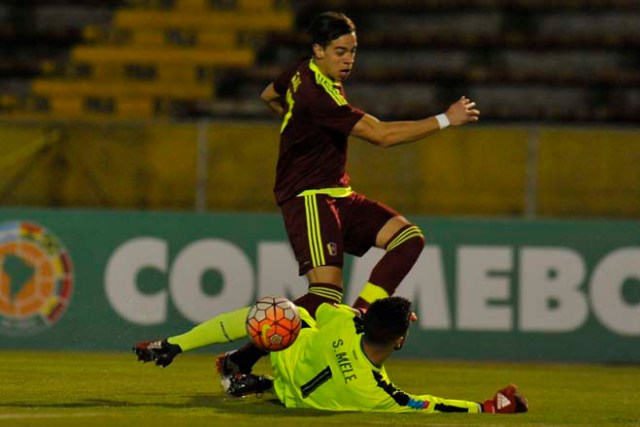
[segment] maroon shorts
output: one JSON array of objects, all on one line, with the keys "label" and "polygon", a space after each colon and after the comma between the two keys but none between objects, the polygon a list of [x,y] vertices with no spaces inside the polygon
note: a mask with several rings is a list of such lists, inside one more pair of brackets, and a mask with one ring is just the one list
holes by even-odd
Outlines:
[{"label": "maroon shorts", "polygon": [[369,199],[355,192],[346,197],[336,198],[323,194],[316,194],[292,198],[281,205],[285,227],[295,256],[299,266],[299,274],[304,276],[310,269],[321,266],[343,266],[345,252],[357,256],[361,256],[374,246],[377,234],[387,221],[400,214],[383,204]]}]

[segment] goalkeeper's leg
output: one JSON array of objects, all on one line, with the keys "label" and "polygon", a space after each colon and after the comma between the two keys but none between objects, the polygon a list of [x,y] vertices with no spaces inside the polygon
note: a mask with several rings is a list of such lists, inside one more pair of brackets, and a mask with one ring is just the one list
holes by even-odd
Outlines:
[{"label": "goalkeeper's leg", "polygon": [[167,367],[177,354],[210,345],[231,342],[246,337],[245,321],[250,307],[245,307],[237,310],[221,314],[196,326],[187,332],[161,340],[149,342],[139,342],[133,348],[140,361],[147,362],[153,361],[159,366]]},{"label": "goalkeeper's leg", "polygon": [[179,345],[183,351],[188,351],[210,345],[232,342],[247,336],[245,324],[250,307],[244,307],[237,310],[221,314],[210,319],[196,326],[186,333],[168,338],[168,342],[174,344]]}]

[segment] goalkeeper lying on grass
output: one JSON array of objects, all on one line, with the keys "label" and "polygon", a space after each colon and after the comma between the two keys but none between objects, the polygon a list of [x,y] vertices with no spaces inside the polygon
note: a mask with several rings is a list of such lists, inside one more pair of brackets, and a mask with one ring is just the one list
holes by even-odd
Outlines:
[{"label": "goalkeeper lying on grass", "polygon": [[[335,411],[421,412],[494,413],[511,413],[526,412],[529,408],[526,400],[512,384],[497,392],[494,397],[481,403],[463,400],[446,399],[428,395],[411,395],[392,385],[383,364],[396,351],[403,347],[413,315],[410,302],[404,298],[395,296],[379,300],[372,304],[363,316],[348,306],[324,303],[318,308],[315,320],[302,308],[300,313],[305,325],[294,343],[285,350],[269,353],[275,379],[242,372],[225,365],[229,354],[218,357],[225,390],[229,395],[240,396],[272,390],[287,408],[312,408]],[[206,322],[211,333],[204,343],[202,329],[197,326],[185,334],[160,341],[138,343],[134,348],[139,360],[146,362],[153,361],[160,366],[167,366],[179,352],[194,348],[194,340],[198,346],[228,342],[229,331],[223,327],[218,317]],[[244,321],[240,327],[244,329]]]}]

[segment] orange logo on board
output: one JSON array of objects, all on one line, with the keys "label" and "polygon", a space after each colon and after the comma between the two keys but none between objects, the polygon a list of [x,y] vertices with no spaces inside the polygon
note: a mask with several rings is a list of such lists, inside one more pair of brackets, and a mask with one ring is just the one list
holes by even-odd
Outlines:
[{"label": "orange logo on board", "polygon": [[11,335],[32,335],[50,327],[58,321],[67,308],[73,293],[73,266],[69,255],[59,238],[43,227],[31,222],[18,221],[0,223],[0,334]]}]

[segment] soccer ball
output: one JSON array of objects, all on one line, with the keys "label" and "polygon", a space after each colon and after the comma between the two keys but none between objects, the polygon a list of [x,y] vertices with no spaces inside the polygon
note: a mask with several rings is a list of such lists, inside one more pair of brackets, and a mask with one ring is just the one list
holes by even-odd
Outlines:
[{"label": "soccer ball", "polygon": [[251,340],[258,348],[269,351],[280,351],[290,346],[295,340],[300,332],[301,324],[301,319],[297,308],[289,299],[279,296],[267,296],[258,299],[249,311],[246,321],[246,328],[248,335]]}]

